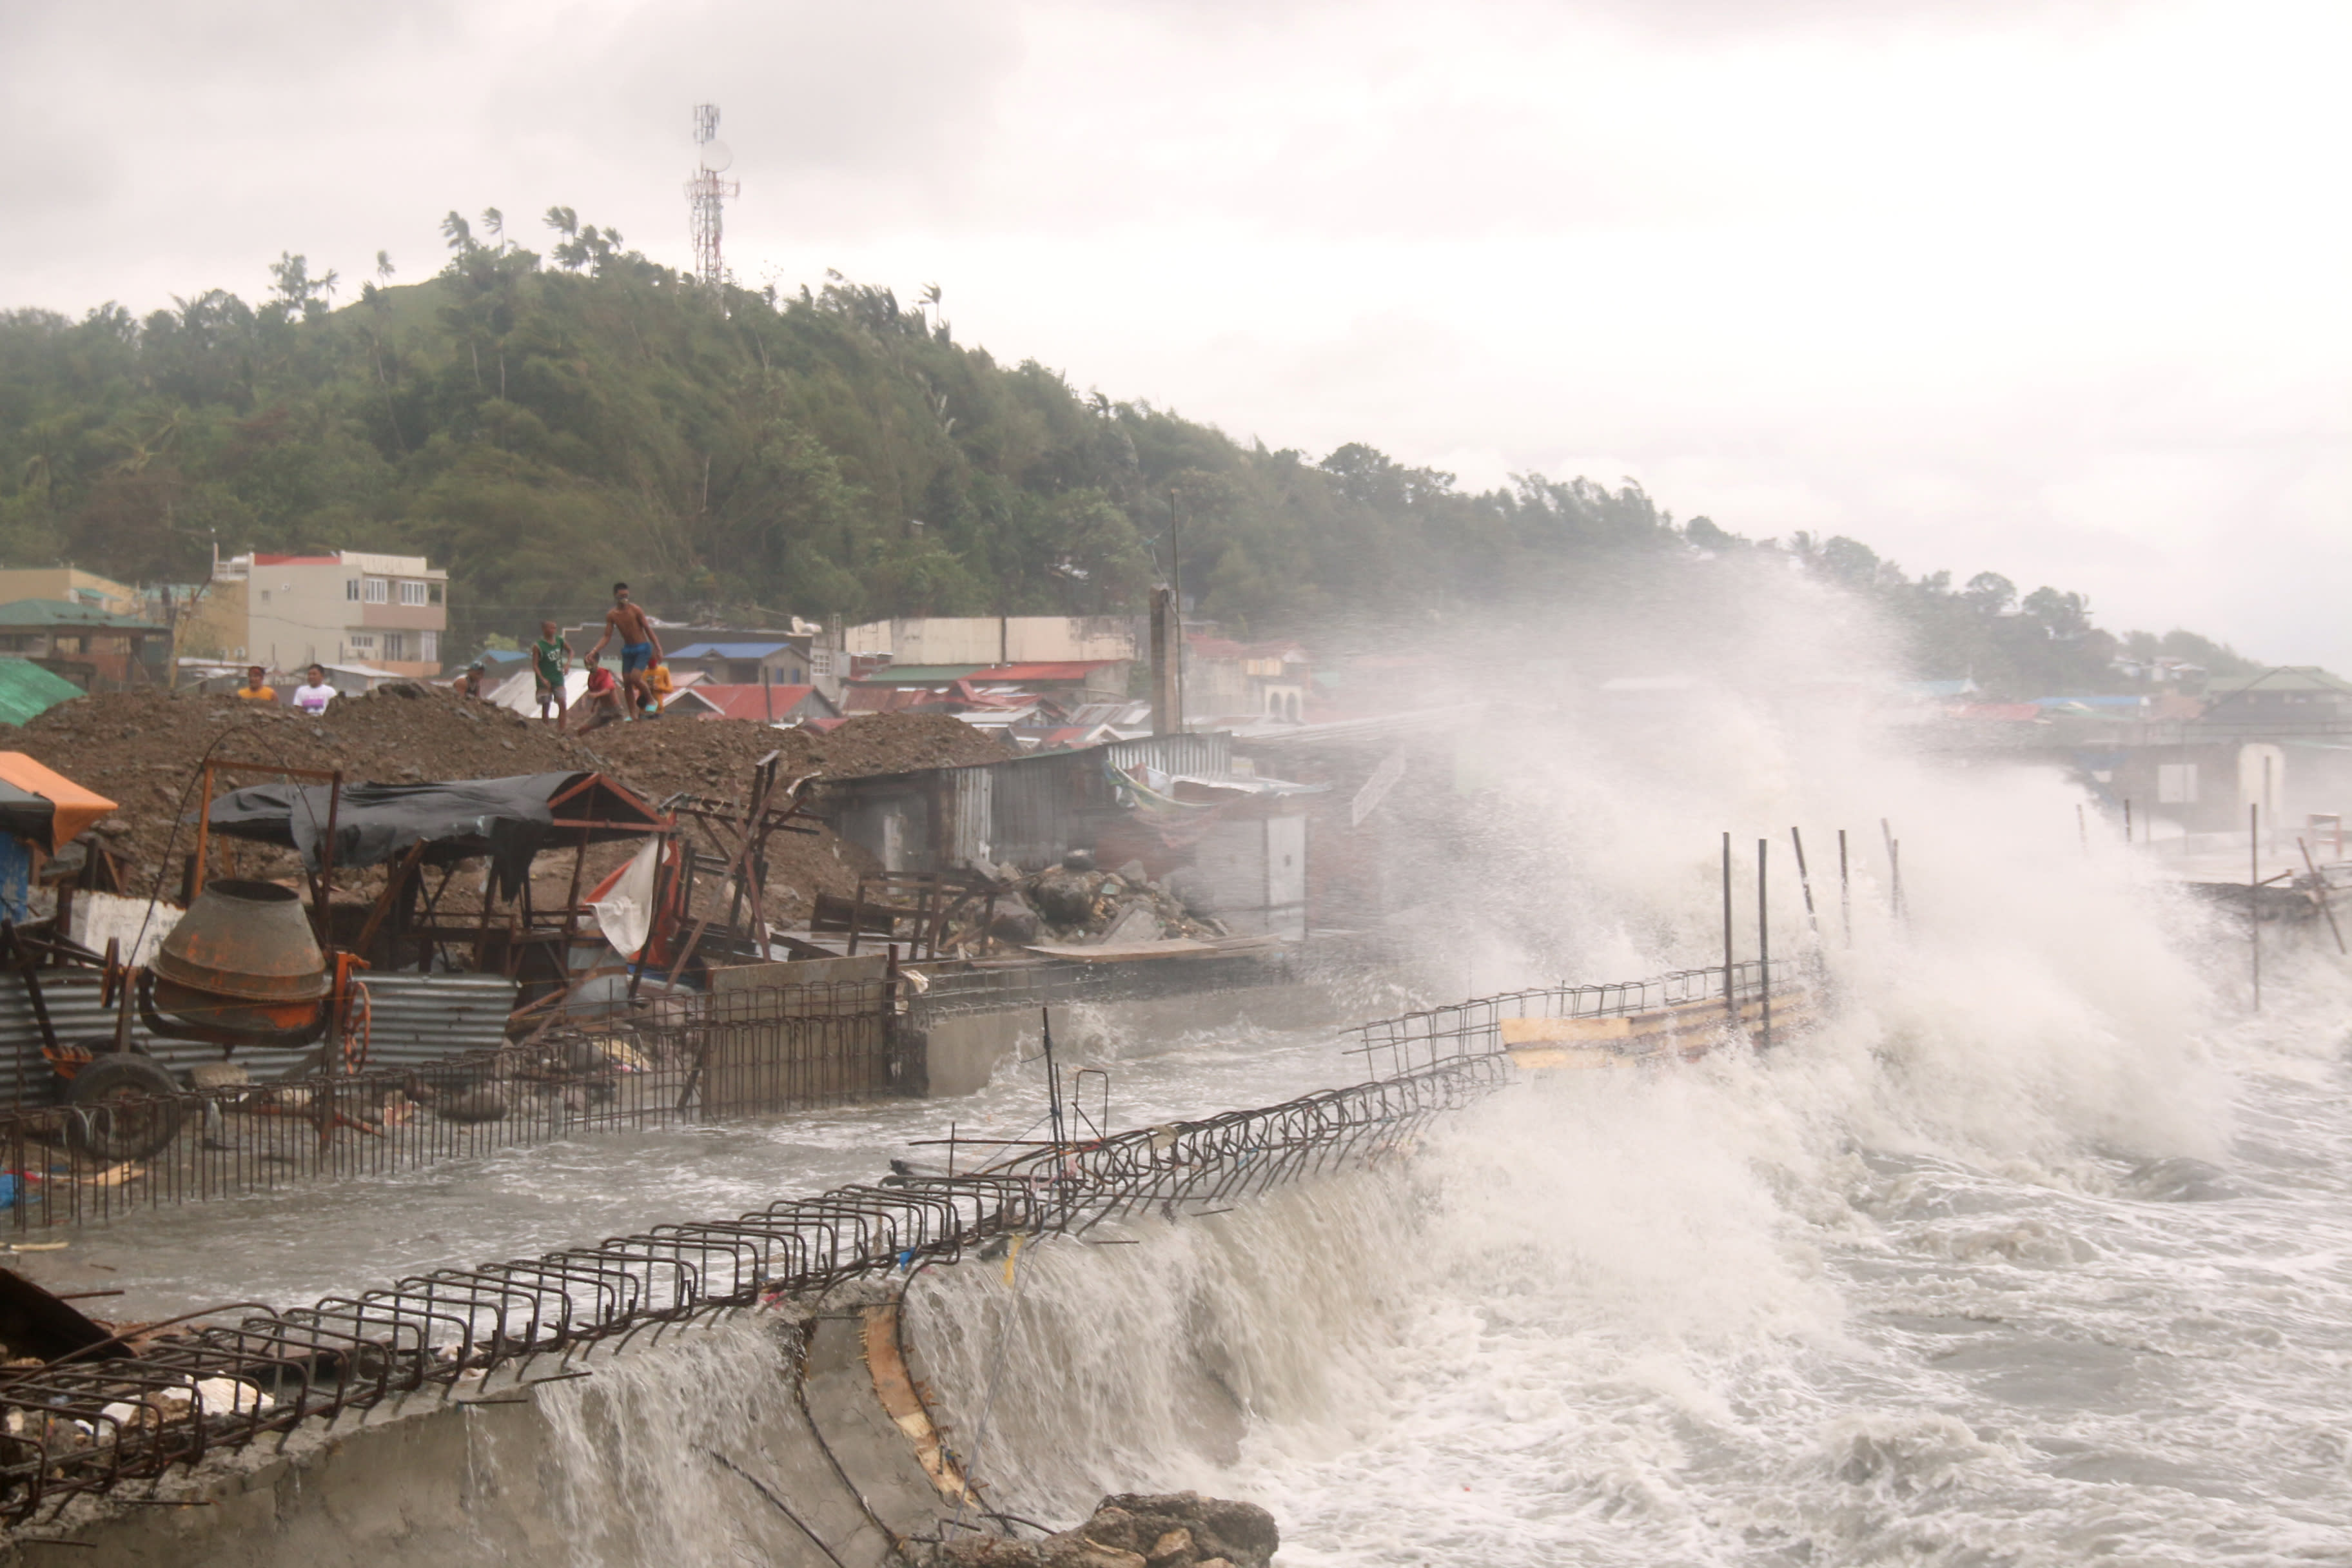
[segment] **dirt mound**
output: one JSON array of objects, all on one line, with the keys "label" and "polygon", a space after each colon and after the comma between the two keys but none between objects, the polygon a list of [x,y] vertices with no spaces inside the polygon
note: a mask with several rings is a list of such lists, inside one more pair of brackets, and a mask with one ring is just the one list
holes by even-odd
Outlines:
[{"label": "dirt mound", "polygon": [[[1000,742],[944,715],[874,715],[855,719],[829,734],[777,730],[748,721],[666,719],[604,728],[578,737],[559,734],[551,725],[433,687],[403,683],[338,701],[320,719],[228,697],[139,692],[94,695],[59,705],[13,733],[0,729],[0,747],[17,749],[121,805],[105,837],[147,877],[162,871],[177,816],[194,808],[197,770],[205,759],[341,771],[348,780],[400,783],[578,770],[603,771],[655,803],[684,792],[740,805],[749,785],[751,763],[771,751],[782,751],[784,774],[845,776],[996,760],[1009,754]],[[778,838],[772,877],[776,894],[793,889],[779,914],[818,890],[847,891],[863,860],[826,832]],[[193,846],[192,827],[184,825],[170,855],[184,855]],[[259,779],[221,778],[220,788]]]}]

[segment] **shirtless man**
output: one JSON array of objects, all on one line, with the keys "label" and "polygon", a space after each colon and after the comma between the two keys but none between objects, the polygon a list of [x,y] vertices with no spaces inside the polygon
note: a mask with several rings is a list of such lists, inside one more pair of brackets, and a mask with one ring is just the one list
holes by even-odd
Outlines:
[{"label": "shirtless man", "polygon": [[631,601],[629,586],[624,582],[614,584],[614,606],[606,615],[604,634],[583,662],[593,669],[606,646],[617,636],[621,644],[623,679],[626,688],[627,708],[633,713],[641,710],[648,696],[643,672],[663,657],[648,616]]}]

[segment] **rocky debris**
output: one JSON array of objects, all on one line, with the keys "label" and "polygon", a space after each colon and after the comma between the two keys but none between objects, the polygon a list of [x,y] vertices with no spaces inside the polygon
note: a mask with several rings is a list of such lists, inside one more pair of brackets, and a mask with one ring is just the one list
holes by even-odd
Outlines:
[{"label": "rocky debris", "polygon": [[912,1568],[1265,1568],[1279,1545],[1279,1531],[1272,1514],[1254,1504],[1203,1497],[1190,1491],[1172,1495],[1120,1494],[1106,1497],[1085,1524],[1036,1542],[982,1537],[910,1549],[904,1556]]},{"label": "rocky debris", "polygon": [[[1091,868],[1091,858],[1074,854],[1062,864],[1028,876],[1006,872],[1010,887],[1034,914],[1039,930],[1026,941],[1070,944],[1127,943],[1174,938],[1207,939],[1229,934],[1223,923],[1199,911],[1178,891],[1183,873],[1175,873],[1167,883],[1150,879],[1140,863],[1131,861],[1112,873]],[[1000,914],[998,934],[1006,941],[1003,917]]]}]

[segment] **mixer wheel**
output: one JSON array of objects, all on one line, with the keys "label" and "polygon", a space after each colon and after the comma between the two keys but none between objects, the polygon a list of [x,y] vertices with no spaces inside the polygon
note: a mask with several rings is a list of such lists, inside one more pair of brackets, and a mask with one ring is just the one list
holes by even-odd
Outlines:
[{"label": "mixer wheel", "polygon": [[145,1159],[166,1148],[176,1135],[181,1122],[180,1084],[167,1069],[147,1056],[108,1049],[97,1054],[76,1072],[68,1092],[68,1102],[83,1112],[68,1118],[68,1138],[74,1146],[100,1159],[113,1162]]}]

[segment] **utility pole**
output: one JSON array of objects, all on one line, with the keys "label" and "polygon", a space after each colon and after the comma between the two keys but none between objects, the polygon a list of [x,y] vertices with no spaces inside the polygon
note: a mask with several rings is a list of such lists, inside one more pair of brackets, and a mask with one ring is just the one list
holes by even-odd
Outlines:
[{"label": "utility pole", "polygon": [[1183,616],[1184,610],[1176,487],[1171,486],[1169,492],[1171,517],[1170,534],[1173,605],[1171,664],[1173,674],[1173,731],[1181,733],[1186,730],[1183,692],[1183,668],[1185,646],[1183,632]]}]

